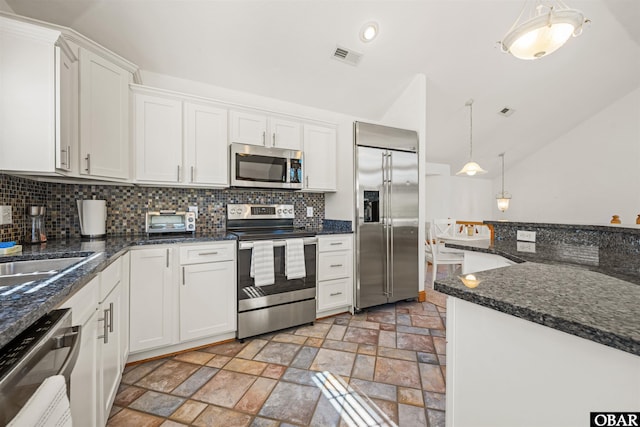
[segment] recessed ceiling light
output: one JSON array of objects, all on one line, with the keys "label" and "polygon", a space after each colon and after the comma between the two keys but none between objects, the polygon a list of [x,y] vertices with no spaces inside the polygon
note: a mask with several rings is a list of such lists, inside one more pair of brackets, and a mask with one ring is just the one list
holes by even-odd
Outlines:
[{"label": "recessed ceiling light", "polygon": [[360,32],[360,39],[364,42],[370,42],[375,39],[378,34],[378,24],[375,22],[367,22],[362,28]]}]

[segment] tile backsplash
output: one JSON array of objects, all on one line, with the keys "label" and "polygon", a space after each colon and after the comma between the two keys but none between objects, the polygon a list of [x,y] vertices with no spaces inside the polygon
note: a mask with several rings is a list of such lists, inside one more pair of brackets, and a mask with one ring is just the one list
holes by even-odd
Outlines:
[{"label": "tile backsplash", "polygon": [[[220,231],[225,229],[226,205],[232,203],[293,204],[296,215],[294,226],[320,227],[324,218],[324,193],[287,192],[283,191],[240,189],[211,189],[150,187],[119,185],[98,185],[51,183],[40,182],[10,175],[0,174],[0,205],[12,205],[13,225],[0,225],[0,241],[16,240],[21,242],[29,226],[25,208],[32,205],[43,205],[47,207],[46,228],[48,238],[53,240],[80,237],[80,231],[76,200],[93,198],[107,200],[107,234],[111,235],[144,233],[145,213],[149,210],[171,209],[186,210],[189,205],[197,205],[199,209],[197,227],[199,231]],[[306,217],[306,206],[314,207],[314,215],[311,219]]]}]

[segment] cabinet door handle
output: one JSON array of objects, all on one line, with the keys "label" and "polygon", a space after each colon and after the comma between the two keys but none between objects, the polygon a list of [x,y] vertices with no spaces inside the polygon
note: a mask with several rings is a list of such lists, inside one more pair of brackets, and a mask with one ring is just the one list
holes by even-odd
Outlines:
[{"label": "cabinet door handle", "polygon": [[306,185],[305,185],[308,189],[309,187],[309,179],[308,174],[305,178],[306,182]]},{"label": "cabinet door handle", "polygon": [[71,159],[71,146],[68,146],[67,149],[67,168],[71,169],[70,161]]},{"label": "cabinet door handle", "polygon": [[276,144],[276,134],[274,131],[273,136],[273,145],[275,148]]},{"label": "cabinet door handle", "polygon": [[112,303],[110,303],[109,308],[109,332],[112,333],[113,333],[114,327],[114,314],[113,316],[114,304]]},{"label": "cabinet door handle", "polygon": [[66,160],[60,160],[61,166],[63,166],[67,168],[69,167],[68,156],[67,150],[60,150],[60,153],[65,153]]},{"label": "cabinet door handle", "polygon": [[329,244],[332,246],[341,245],[344,243],[340,242],[333,242]]},{"label": "cabinet door handle", "polygon": [[210,252],[202,252],[198,253],[199,256],[212,255],[217,255],[218,253],[218,251],[214,251]]},{"label": "cabinet door handle", "polygon": [[108,320],[109,313],[108,315],[109,310],[104,308],[103,312],[103,316],[102,318],[98,318],[98,321],[103,321],[103,334],[97,337],[98,339],[102,339],[104,344],[108,344],[108,335],[109,331]]},{"label": "cabinet door handle", "polygon": [[266,145],[266,131],[263,131],[262,135],[262,139],[263,145],[267,146]]},{"label": "cabinet door handle", "polygon": [[329,266],[332,268],[342,267],[344,265],[342,264],[333,264]]},{"label": "cabinet door handle", "polygon": [[177,180],[175,181],[180,182],[180,165],[177,165]]},{"label": "cabinet door handle", "polygon": [[166,268],[169,268],[169,250],[167,247],[166,252]]},{"label": "cabinet door handle", "polygon": [[330,293],[330,296],[337,296],[342,294],[342,292],[337,292],[333,293]]},{"label": "cabinet door handle", "polygon": [[87,164],[87,166],[85,170],[89,175],[90,173],[90,153],[88,153],[85,159]]},{"label": "cabinet door handle", "polygon": [[194,182],[194,166],[191,166],[191,182]]},{"label": "cabinet door handle", "polygon": [[182,282],[183,286],[186,285],[185,274],[185,268],[183,265],[182,270]]}]

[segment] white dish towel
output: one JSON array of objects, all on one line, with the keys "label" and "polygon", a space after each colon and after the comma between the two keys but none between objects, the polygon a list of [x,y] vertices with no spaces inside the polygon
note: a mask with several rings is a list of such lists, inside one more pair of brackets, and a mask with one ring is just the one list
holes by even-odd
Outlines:
[{"label": "white dish towel", "polygon": [[56,375],[48,378],[42,383],[20,411],[12,420],[7,427],[72,427],[72,421],[69,401],[67,395],[65,378],[61,375]]},{"label": "white dish towel", "polygon": [[285,273],[288,280],[302,278],[306,277],[304,253],[304,244],[303,239],[287,239],[285,242]]},{"label": "white dish towel", "polygon": [[274,259],[273,242],[268,240],[261,241],[257,241],[253,243],[251,262],[250,275],[254,280],[255,286],[260,286],[271,285],[275,283],[274,264]]}]

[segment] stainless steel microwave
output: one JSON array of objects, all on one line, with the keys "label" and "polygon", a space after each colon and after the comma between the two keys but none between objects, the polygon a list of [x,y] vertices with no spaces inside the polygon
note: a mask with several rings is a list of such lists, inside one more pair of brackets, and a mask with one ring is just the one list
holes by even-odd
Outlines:
[{"label": "stainless steel microwave", "polygon": [[279,189],[291,189],[295,190],[303,188],[303,151],[277,148],[272,148],[236,143],[232,143],[230,160],[231,182],[232,187],[274,188]]}]

